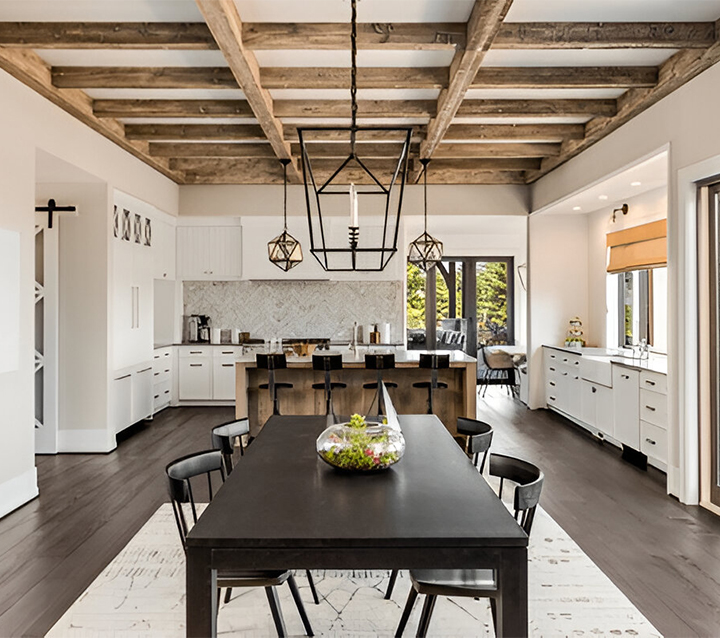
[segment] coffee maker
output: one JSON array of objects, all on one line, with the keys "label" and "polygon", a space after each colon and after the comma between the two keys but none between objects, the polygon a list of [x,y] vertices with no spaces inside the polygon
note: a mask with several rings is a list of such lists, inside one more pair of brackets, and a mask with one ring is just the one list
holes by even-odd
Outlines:
[{"label": "coffee maker", "polygon": [[209,343],[210,341],[212,322],[209,316],[203,315],[191,315],[186,318],[185,341],[192,343]]}]

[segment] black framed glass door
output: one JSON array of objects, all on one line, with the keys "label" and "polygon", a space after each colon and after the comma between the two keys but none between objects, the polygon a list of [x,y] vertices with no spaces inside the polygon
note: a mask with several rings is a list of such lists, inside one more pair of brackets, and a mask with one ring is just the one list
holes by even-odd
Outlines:
[{"label": "black framed glass door", "polygon": [[720,344],[720,184],[715,184],[708,188],[709,202],[709,252],[710,298],[710,365],[711,377],[710,381],[711,401],[711,466],[710,499],[713,504],[720,507],[720,358],[718,351]]}]

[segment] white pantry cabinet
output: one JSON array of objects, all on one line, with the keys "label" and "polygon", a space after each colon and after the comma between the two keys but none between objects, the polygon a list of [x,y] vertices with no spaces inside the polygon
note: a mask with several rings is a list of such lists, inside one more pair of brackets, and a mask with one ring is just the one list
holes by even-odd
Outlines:
[{"label": "white pantry cabinet", "polygon": [[153,219],[152,234],[152,246],[154,278],[158,279],[175,280],[176,276],[176,230],[175,226],[159,218]]},{"label": "white pantry cabinet", "polygon": [[640,416],[639,383],[640,372],[621,366],[613,366],[612,378],[613,382],[615,439],[635,450],[640,450],[640,435],[639,420]]},{"label": "white pantry cabinet", "polygon": [[177,244],[178,274],[181,279],[186,281],[199,280],[235,280],[240,279],[242,272],[242,229],[238,226],[182,226],[177,228]]}]

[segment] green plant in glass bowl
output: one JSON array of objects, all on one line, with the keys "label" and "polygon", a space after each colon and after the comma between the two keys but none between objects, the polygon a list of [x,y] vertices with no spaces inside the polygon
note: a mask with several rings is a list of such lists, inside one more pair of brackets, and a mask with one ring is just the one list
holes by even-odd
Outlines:
[{"label": "green plant in glass bowl", "polygon": [[363,416],[354,413],[349,422],[330,426],[320,434],[316,442],[316,450],[321,459],[330,465],[343,470],[363,472],[370,472],[387,469],[402,458],[405,447],[405,441],[400,430],[390,426],[386,423],[367,422]]}]

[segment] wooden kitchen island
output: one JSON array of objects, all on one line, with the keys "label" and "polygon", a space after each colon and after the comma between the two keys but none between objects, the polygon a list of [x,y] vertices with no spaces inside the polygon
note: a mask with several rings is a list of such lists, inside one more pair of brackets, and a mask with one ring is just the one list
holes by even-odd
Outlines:
[{"label": "wooden kitchen island", "polygon": [[[434,407],[437,415],[451,433],[456,434],[456,421],[458,416],[476,418],[476,360],[460,351],[447,351],[450,355],[450,369],[439,370],[438,379],[448,384],[448,388],[436,390]],[[293,388],[278,389],[281,413],[288,415],[302,415],[325,414],[324,391],[312,390],[312,384],[324,382],[324,373],[312,370],[312,357],[287,356],[288,368],[275,373],[276,382],[293,384]],[[364,356],[366,352],[388,352],[379,348],[370,350],[361,346],[356,354],[349,350],[332,349],[343,354],[343,369],[332,372],[332,381],[346,383],[348,388],[336,390],[333,394],[335,413],[339,415],[365,414],[370,407],[375,391],[362,389],[363,384],[376,380],[376,371],[365,369]],[[258,385],[269,382],[267,370],[257,370],[254,355],[245,355],[236,359],[236,418],[249,417],[252,437],[256,435],[273,412],[268,389],[259,389]],[[383,373],[384,380],[396,382],[399,387],[388,389],[398,414],[421,414],[427,411],[427,390],[411,387],[414,382],[431,380],[431,370],[418,368],[420,351],[397,350],[395,354],[396,368]]]}]

